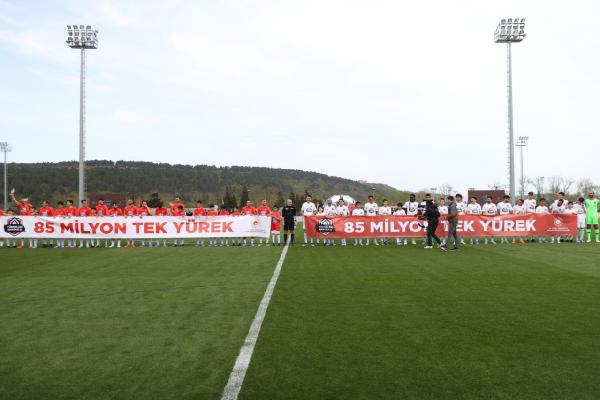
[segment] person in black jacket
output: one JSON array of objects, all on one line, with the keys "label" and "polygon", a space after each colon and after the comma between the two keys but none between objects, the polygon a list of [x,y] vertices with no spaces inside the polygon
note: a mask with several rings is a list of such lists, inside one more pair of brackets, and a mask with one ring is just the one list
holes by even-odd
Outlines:
[{"label": "person in black jacket", "polygon": [[290,245],[293,245],[295,233],[295,219],[297,211],[291,199],[288,199],[286,205],[282,210],[282,216],[284,223],[284,243],[287,243],[288,239],[288,234],[290,237]]},{"label": "person in black jacket", "polygon": [[426,228],[427,240],[427,244],[424,249],[433,249],[432,240],[436,241],[439,249],[446,250],[445,248],[441,246],[441,241],[435,232],[438,226],[439,222],[440,214],[436,204],[432,199],[428,193],[425,197],[425,210],[420,218],[422,219],[426,219],[428,224]]}]

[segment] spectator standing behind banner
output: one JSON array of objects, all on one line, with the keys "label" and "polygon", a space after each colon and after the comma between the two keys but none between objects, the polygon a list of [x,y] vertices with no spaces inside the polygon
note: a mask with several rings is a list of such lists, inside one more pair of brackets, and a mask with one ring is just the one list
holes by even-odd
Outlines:
[{"label": "spectator standing behind banner", "polygon": [[448,232],[447,240],[444,246],[446,249],[452,238],[454,241],[454,247],[451,249],[454,251],[458,251],[459,249],[458,245],[459,243],[457,232],[458,218],[459,220],[457,204],[453,196],[447,196],[448,203],[447,210]]}]

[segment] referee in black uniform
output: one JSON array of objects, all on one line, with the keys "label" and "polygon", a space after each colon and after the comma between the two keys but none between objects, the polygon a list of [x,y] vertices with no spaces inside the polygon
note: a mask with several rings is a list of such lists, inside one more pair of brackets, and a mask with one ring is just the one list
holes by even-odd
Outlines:
[{"label": "referee in black uniform", "polygon": [[290,245],[293,245],[295,233],[295,219],[297,211],[291,199],[288,199],[286,205],[282,211],[282,216],[284,223],[284,243],[287,243],[288,239],[288,235],[290,235]]}]

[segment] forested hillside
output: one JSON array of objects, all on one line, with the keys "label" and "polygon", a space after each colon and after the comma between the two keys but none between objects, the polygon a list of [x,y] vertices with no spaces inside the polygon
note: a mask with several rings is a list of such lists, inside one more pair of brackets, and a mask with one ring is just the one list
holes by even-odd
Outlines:
[{"label": "forested hillside", "polygon": [[[233,166],[229,167],[219,167],[204,165],[176,165],[147,162],[110,161],[96,160],[86,162],[87,193],[99,192],[124,193],[135,198],[149,198],[154,192],[164,199],[172,199],[175,194],[182,196],[185,202],[190,204],[198,199],[202,199],[206,203],[239,203],[243,196],[244,188],[247,188],[249,198],[256,201],[266,197],[271,204],[278,203],[291,195],[298,198],[307,192],[317,199],[324,199],[334,194],[348,194],[359,199],[365,199],[374,189],[377,197],[388,197],[395,200],[406,197],[406,192],[402,192],[383,184],[373,184],[299,170]],[[17,189],[18,195],[28,195],[34,204],[38,204],[43,198],[53,202],[69,198],[76,199],[78,175],[76,162],[60,162],[58,163],[36,163],[32,164],[16,163],[9,164],[9,186]]]}]

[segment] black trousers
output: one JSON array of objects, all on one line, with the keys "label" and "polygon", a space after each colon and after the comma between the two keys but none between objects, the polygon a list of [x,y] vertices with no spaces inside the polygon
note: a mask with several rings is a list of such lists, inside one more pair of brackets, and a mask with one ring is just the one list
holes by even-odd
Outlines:
[{"label": "black trousers", "polygon": [[441,244],[441,240],[439,238],[435,233],[439,223],[439,220],[435,220],[433,221],[428,221],[428,224],[426,229],[427,239],[427,244],[428,246],[432,246],[432,239],[436,241],[439,244]]}]

